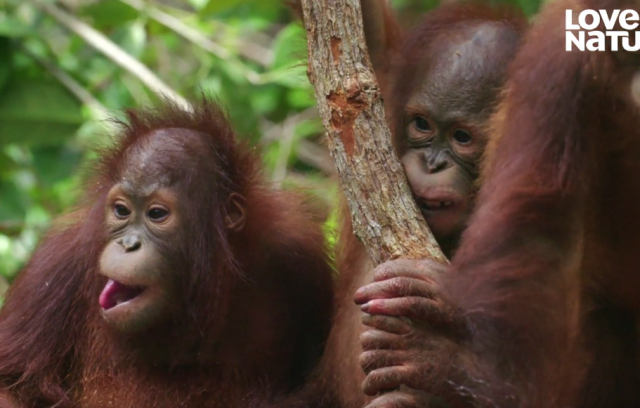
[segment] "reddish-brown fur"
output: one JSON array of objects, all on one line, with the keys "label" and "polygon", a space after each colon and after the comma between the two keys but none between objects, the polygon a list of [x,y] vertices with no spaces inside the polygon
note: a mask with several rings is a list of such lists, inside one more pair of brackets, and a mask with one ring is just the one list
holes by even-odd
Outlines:
[{"label": "reddish-brown fur", "polygon": [[[640,311],[640,282],[638,249],[640,244],[640,117],[630,95],[631,77],[639,65],[624,66],[610,52],[565,52],[565,10],[600,9],[604,4],[583,4],[573,0],[563,0],[550,5],[541,13],[513,66],[500,112],[496,116],[495,133],[501,137],[491,148],[486,180],[480,194],[479,208],[465,234],[446,288],[447,298],[477,324],[471,347],[479,352],[481,372],[478,379],[488,381],[474,392],[501,407],[513,406],[506,397],[513,396],[521,407],[640,407],[640,374],[637,321]],[[635,8],[633,3],[621,1],[608,9]]]},{"label": "reddish-brown fur", "polygon": [[[462,338],[454,337],[453,354],[445,358],[459,366],[441,367],[443,359],[433,354],[437,349],[416,350],[414,360],[420,369],[438,376],[440,384],[448,384],[443,396],[459,403],[461,396],[468,396],[467,404],[453,406],[544,408],[577,407],[583,408],[640,407],[640,373],[638,319],[640,315],[640,232],[640,115],[630,90],[639,66],[637,53],[565,51],[565,10],[573,9],[575,18],[584,9],[639,9],[634,1],[594,1],[561,0],[548,5],[538,17],[512,67],[501,106],[495,117],[477,208],[447,275],[435,284],[434,301],[452,308],[468,330]],[[434,389],[434,382],[399,377],[391,387],[403,384],[442,396],[443,389]],[[415,325],[433,336],[442,334],[432,320]]]},{"label": "reddish-brown fur", "polygon": [[[399,150],[401,115],[410,88],[429,56],[424,54],[428,43],[441,34],[446,34],[453,25],[471,25],[481,22],[502,22],[513,26],[519,32],[527,25],[521,14],[507,9],[496,9],[480,4],[466,4],[443,7],[428,13],[418,25],[410,30],[401,31],[383,0],[372,0],[363,6],[368,47],[376,46],[374,53],[384,55],[373,59],[374,65],[385,99],[385,106],[390,127],[394,133],[394,143]],[[361,323],[362,313],[354,303],[353,296],[356,290],[372,280],[373,267],[361,243],[353,234],[348,208],[343,201],[341,231],[337,257],[339,272],[335,306],[336,314],[318,376],[330,396],[324,406],[361,407],[370,399],[362,391],[361,385],[364,378],[358,359],[362,350],[359,340],[363,328]],[[382,7],[383,20],[373,17],[376,7]],[[379,31],[384,31],[387,35],[375,35]]]},{"label": "reddish-brown fur", "polygon": [[[179,407],[248,407],[253,399],[262,402],[297,388],[320,355],[329,328],[333,283],[320,224],[298,195],[269,188],[260,171],[260,159],[251,148],[237,142],[223,112],[212,102],[200,101],[192,114],[165,102],[158,110],[130,111],[115,146],[103,152],[102,159],[86,188],[86,196],[78,211],[61,219],[44,240],[14,283],[0,313],[0,382],[9,387],[0,391],[0,407],[5,408],[13,398],[19,407]],[[179,318],[149,335],[126,340],[104,328],[97,299],[106,279],[97,274],[97,260],[105,242],[105,196],[113,185],[125,151],[132,146],[142,146],[152,130],[179,128],[199,134],[204,147],[192,146],[194,156],[183,159],[200,165],[184,178],[190,201],[185,201],[189,235],[186,242],[177,242],[187,263],[182,265],[184,305]],[[239,233],[230,233],[225,226],[224,199],[233,191],[246,197],[246,227]],[[175,363],[164,366],[146,364],[136,351],[159,344]]]},{"label": "reddish-brown fur", "polygon": [[[403,124],[401,115],[412,89],[416,84],[425,68],[443,50],[439,49],[432,50],[433,56],[425,52],[436,38],[443,43],[451,32],[455,32],[456,28],[467,26],[472,26],[484,23],[498,23],[511,28],[514,34],[513,38],[505,39],[505,47],[510,47],[510,42],[517,41],[519,36],[527,29],[528,24],[525,17],[519,10],[509,7],[494,7],[481,3],[463,3],[444,6],[427,13],[418,26],[406,33],[402,42],[391,46],[387,46],[387,53],[391,55],[389,67],[384,67],[390,71],[383,75],[381,81],[391,88],[385,94],[385,108],[391,130],[394,135],[394,144],[400,155],[404,148],[400,146],[402,133],[400,128]],[[483,91],[490,94],[497,94],[504,83],[498,82],[493,84],[494,88]],[[490,112],[495,109],[495,98],[488,97],[490,103],[486,105],[486,110]]]}]

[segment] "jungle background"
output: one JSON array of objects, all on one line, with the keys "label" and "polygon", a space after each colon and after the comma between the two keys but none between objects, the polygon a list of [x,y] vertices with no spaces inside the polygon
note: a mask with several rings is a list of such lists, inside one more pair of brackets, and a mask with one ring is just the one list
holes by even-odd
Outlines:
[{"label": "jungle background", "polygon": [[[248,139],[261,149],[267,174],[276,186],[304,188],[331,206],[335,201],[338,188],[332,176],[334,169],[322,140],[322,127],[316,111],[313,90],[306,77],[304,29],[281,0],[0,0],[0,300],[16,274],[24,264],[54,217],[72,209],[82,190],[83,173],[95,157],[95,149],[109,142],[113,126],[110,117],[120,117],[122,108],[150,106],[157,98],[152,88],[172,96],[191,98],[203,93],[217,99],[227,110],[239,137]],[[416,17],[438,4],[438,0],[392,0],[403,24],[411,24]],[[531,16],[539,9],[539,0],[490,0],[513,3]],[[326,224],[327,238],[333,242],[335,218],[329,217]]]}]

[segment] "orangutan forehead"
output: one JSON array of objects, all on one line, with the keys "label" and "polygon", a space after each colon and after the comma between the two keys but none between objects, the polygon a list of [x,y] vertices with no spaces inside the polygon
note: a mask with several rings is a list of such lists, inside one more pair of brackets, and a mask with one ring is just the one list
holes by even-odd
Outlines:
[{"label": "orangutan forehead", "polygon": [[408,105],[423,106],[436,116],[450,115],[457,118],[489,112],[486,108],[497,96],[496,90],[502,83],[506,74],[506,66],[515,53],[517,41],[517,33],[506,25],[494,22],[488,22],[465,27],[445,35],[440,41],[434,41],[429,55],[437,55],[418,76]]},{"label": "orangutan forehead", "polygon": [[119,181],[125,189],[138,189],[152,190],[163,187],[168,187],[177,182],[186,174],[187,170],[194,167],[197,161],[197,152],[201,154],[205,146],[199,134],[189,130],[176,128],[155,130],[127,149],[121,167],[122,171],[119,175]]},{"label": "orangutan forehead", "polygon": [[517,44],[517,35],[512,29],[502,24],[491,22],[487,22],[470,27],[466,27],[453,33],[441,42],[434,44],[434,51],[438,57],[431,62],[429,72],[436,88],[440,85],[449,92],[459,86],[477,86],[477,81],[485,83],[489,80],[499,80],[505,75],[507,63],[514,56]]}]

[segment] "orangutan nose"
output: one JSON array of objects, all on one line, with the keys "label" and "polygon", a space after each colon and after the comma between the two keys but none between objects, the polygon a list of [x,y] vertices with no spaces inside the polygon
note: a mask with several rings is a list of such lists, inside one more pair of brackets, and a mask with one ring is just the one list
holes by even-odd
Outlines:
[{"label": "orangutan nose", "polygon": [[128,235],[122,238],[119,243],[122,245],[125,250],[125,252],[132,252],[138,250],[141,246],[141,241],[140,237],[136,234],[131,234],[133,235]]},{"label": "orangutan nose", "polygon": [[425,168],[429,174],[437,173],[446,169],[449,165],[449,160],[442,154],[438,154],[434,155],[433,152],[425,152],[424,158]]}]

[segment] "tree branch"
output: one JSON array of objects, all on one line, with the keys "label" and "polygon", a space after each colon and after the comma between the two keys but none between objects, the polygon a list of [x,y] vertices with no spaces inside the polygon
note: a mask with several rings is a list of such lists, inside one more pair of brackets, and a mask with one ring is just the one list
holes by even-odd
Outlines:
[{"label": "tree branch", "polygon": [[115,63],[137,78],[155,93],[170,99],[179,105],[191,110],[190,104],[181,96],[158,77],[146,66],[126,52],[103,34],[61,9],[42,0],[29,0],[41,10],[56,20],[65,27],[79,36],[88,44],[100,52]]},{"label": "tree branch", "polygon": [[222,60],[226,60],[227,63],[232,62],[242,73],[249,83],[255,84],[259,83],[261,79],[259,74],[250,69],[225,48],[209,39],[197,30],[190,27],[175,17],[155,8],[141,0],[120,0],[120,1],[141,12],[143,12],[152,19],[168,28],[187,40]]},{"label": "tree branch", "polygon": [[362,241],[375,264],[400,257],[411,258],[430,258],[443,262],[447,261],[430,231],[414,200],[402,167],[395,154],[391,141],[391,135],[386,123],[380,91],[367,53],[363,31],[360,0],[302,0],[303,14],[307,33],[308,53],[308,76],[314,87],[319,109],[328,138],[331,156],[335,162],[350,209],[355,234]]}]

